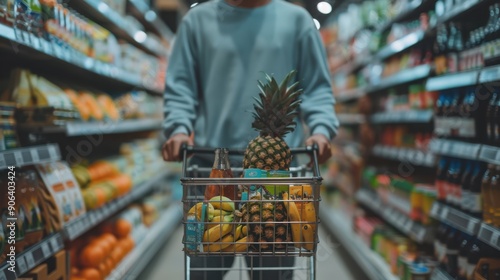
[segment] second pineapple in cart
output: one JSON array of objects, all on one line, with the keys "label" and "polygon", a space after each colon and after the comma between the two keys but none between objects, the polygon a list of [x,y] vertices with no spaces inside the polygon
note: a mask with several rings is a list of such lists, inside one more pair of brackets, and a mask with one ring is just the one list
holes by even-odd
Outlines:
[{"label": "second pineapple in cart", "polygon": [[[330,156],[330,140],[335,136],[338,125],[333,109],[334,102],[324,47],[311,17],[304,9],[280,0],[217,0],[198,5],[187,14],[179,28],[167,72],[165,99],[165,116],[164,129],[168,139],[162,148],[165,160],[180,161],[179,151],[182,143],[205,147],[226,147],[232,149],[240,149],[249,145],[245,165],[250,167],[286,170],[291,162],[287,146],[296,147],[316,143],[319,148],[319,161],[324,163]],[[292,98],[293,89],[286,94],[280,93],[279,85],[271,80],[260,88],[261,94],[254,121],[250,112],[259,89],[254,85],[263,71],[284,78],[291,69],[297,69],[297,75],[286,80],[298,83],[303,92],[297,114],[289,111],[295,109],[291,102],[282,98]],[[293,257],[261,259],[265,267],[267,262],[281,262],[281,267],[293,266]],[[285,279],[291,279],[291,273],[284,271],[266,271],[261,279],[278,279],[284,275],[289,275]],[[193,279],[222,279],[224,272],[210,271],[199,275],[193,275]],[[293,123],[301,120],[309,127],[310,136],[306,139],[306,131],[301,124],[293,131]],[[194,158],[197,163],[206,167],[212,167],[212,160]],[[224,264],[230,267],[233,261],[229,256]],[[197,261],[194,257],[190,265],[195,266]],[[261,264],[259,260],[254,262],[254,266]],[[212,267],[220,267],[220,263],[215,263]],[[251,130],[252,125],[258,132]],[[206,265],[201,261],[200,266]]]}]

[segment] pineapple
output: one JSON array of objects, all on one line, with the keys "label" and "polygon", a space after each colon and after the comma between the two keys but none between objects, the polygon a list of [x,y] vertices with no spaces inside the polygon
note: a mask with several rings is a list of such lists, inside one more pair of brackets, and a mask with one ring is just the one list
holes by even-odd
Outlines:
[{"label": "pineapple", "polygon": [[259,85],[260,93],[254,105],[255,112],[253,113],[254,119],[252,126],[255,130],[259,131],[259,136],[250,141],[244,154],[243,168],[257,168],[267,170],[288,170],[291,162],[291,151],[287,144],[283,138],[286,134],[294,130],[296,125],[294,118],[299,114],[295,111],[301,102],[298,98],[303,89],[297,89],[298,81],[287,88],[288,83],[292,79],[296,72],[295,70],[286,75],[280,86],[274,78],[266,74],[266,85],[259,81]]},{"label": "pineapple", "polygon": [[[289,170],[291,159],[291,152],[283,137],[294,129],[296,125],[294,119],[297,115],[296,109],[300,104],[299,96],[303,91],[297,88],[298,82],[286,87],[297,71],[291,71],[284,79],[280,86],[273,77],[266,75],[266,85],[259,81],[260,94],[254,105],[254,121],[251,126],[259,132],[259,136],[250,141],[244,155],[243,168],[257,168],[267,170]],[[240,208],[241,220],[244,224],[250,222],[248,234],[256,244],[252,249],[266,251],[276,249],[286,249],[286,245],[281,242],[291,242],[291,233],[287,222],[288,218],[285,206],[282,201],[263,201],[259,194]],[[263,200],[275,200],[273,196],[264,193]]]}]

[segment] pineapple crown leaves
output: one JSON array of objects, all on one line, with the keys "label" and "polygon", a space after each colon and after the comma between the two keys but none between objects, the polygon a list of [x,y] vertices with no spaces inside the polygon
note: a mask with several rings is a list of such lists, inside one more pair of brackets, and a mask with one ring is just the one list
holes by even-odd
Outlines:
[{"label": "pineapple crown leaves", "polygon": [[254,111],[253,113],[254,121],[251,126],[259,132],[261,136],[282,137],[295,129],[296,123],[294,120],[298,115],[297,109],[301,103],[299,97],[303,91],[302,89],[297,89],[299,82],[294,83],[288,87],[289,83],[295,75],[297,71],[293,70],[283,80],[280,85],[273,76],[266,74],[266,83],[258,82],[258,86],[260,90],[258,97],[255,97]]}]

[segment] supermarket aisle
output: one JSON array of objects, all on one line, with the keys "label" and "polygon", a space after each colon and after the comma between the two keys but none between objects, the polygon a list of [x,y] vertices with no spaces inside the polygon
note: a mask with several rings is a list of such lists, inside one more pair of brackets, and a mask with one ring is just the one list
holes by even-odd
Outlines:
[{"label": "supermarket aisle", "polygon": [[[344,280],[365,279],[367,278],[361,274],[360,269],[356,267],[351,267],[356,265],[344,251],[342,247],[335,238],[320,225],[320,243],[317,255],[317,280],[328,279],[340,279]],[[150,280],[179,279],[184,279],[183,271],[184,265],[181,240],[183,232],[181,226],[176,232],[175,232],[161,251],[157,256],[144,271],[144,273],[140,279]],[[232,271],[225,276],[225,280],[240,279],[239,271]],[[295,272],[295,280],[303,280],[307,279],[303,272]],[[244,259],[236,259],[233,268],[245,264]],[[297,265],[304,264],[305,258],[298,258]],[[248,280],[247,276],[243,274],[242,280]]]}]

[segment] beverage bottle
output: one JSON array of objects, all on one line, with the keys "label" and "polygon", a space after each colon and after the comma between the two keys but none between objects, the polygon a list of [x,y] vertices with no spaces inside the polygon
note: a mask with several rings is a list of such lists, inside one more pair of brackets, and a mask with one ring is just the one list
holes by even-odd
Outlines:
[{"label": "beverage bottle", "polygon": [[469,214],[480,219],[482,218],[483,212],[483,205],[482,201],[483,197],[482,192],[482,178],[486,171],[485,165],[480,162],[475,162],[473,169],[472,175],[469,182],[469,196],[467,200],[468,210]]},{"label": "beverage bottle", "polygon": [[443,134],[443,109],[445,97],[444,93],[440,93],[437,100],[436,99],[436,104],[434,109],[435,113],[434,124],[434,132],[436,136],[442,136]]},{"label": "beverage bottle", "polygon": [[491,200],[491,185],[493,180],[495,181],[495,185],[497,180],[498,182],[498,176],[495,176],[496,170],[495,172],[495,167],[493,164],[489,164],[488,169],[485,173],[483,177],[481,191],[482,191],[483,203],[483,219],[485,223],[491,224],[493,221],[493,216]]},{"label": "beverage bottle", "polygon": [[[233,178],[232,169],[231,171],[229,160],[228,150],[223,148],[219,148],[215,150],[215,158],[211,173],[210,174],[210,178]],[[215,196],[221,195],[229,198],[233,201],[237,199],[237,187],[233,185],[207,185],[205,192],[205,199],[208,200]]]},{"label": "beverage bottle", "polygon": [[495,169],[496,170],[495,175],[495,181],[492,177],[490,189],[490,196],[491,208],[490,213],[494,214],[493,215],[493,224],[498,227],[500,227],[500,165],[497,165]]},{"label": "beverage bottle", "polygon": [[452,187],[452,179],[456,164],[456,160],[452,159],[451,159],[450,163],[446,172],[446,179],[444,184],[445,200],[445,204],[447,204],[451,205],[451,201]]},{"label": "beverage bottle", "polygon": [[457,280],[467,280],[467,257],[471,247],[471,236],[464,234],[459,246],[458,261],[458,269]]},{"label": "beverage bottle", "polygon": [[494,134],[496,118],[495,120],[495,105],[499,96],[498,97],[498,92],[495,90],[492,94],[486,112],[486,134],[487,144],[489,144],[493,145],[495,142],[495,134]]},{"label": "beverage bottle", "polygon": [[464,172],[461,179],[461,191],[460,208],[465,212],[469,211],[470,193],[470,182],[472,175],[472,173],[473,165],[471,161],[466,161],[466,166],[464,170]]},{"label": "beverage bottle", "polygon": [[439,261],[441,258],[441,253],[443,249],[444,245],[443,244],[443,240],[446,235],[447,227],[444,223],[441,223],[438,228],[436,232],[436,235],[434,241],[434,254],[435,258]]},{"label": "beverage bottle", "polygon": [[447,250],[447,242],[449,234],[450,234],[455,231],[454,229],[450,227],[446,227],[441,236],[440,241],[440,246],[437,258],[438,258],[439,266],[444,270],[448,269],[447,268],[447,254],[446,256]]},{"label": "beverage bottle", "polygon": [[476,241],[475,239],[471,241],[472,243],[467,258],[467,280],[474,280],[474,271],[477,264],[482,256],[480,255],[482,254],[481,249],[479,245]]},{"label": "beverage bottle", "polygon": [[458,275],[458,253],[459,247],[461,240],[461,232],[457,230],[453,230],[448,234],[446,242],[446,270],[450,276],[455,277]]},{"label": "beverage bottle", "polygon": [[437,193],[437,200],[444,203],[446,200],[446,176],[448,168],[449,162],[446,157],[441,157],[441,158],[438,165],[437,174],[435,184],[436,189]]}]

